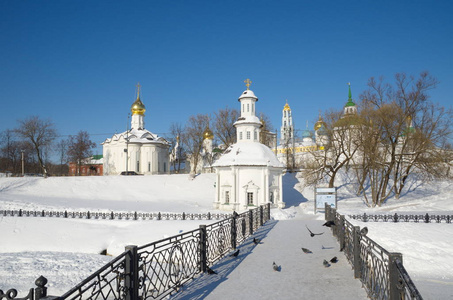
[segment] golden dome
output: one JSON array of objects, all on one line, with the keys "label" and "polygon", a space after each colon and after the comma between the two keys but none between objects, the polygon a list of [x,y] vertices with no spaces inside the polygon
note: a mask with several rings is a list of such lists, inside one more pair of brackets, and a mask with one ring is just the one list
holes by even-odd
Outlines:
[{"label": "golden dome", "polygon": [[211,139],[211,141],[214,137],[214,134],[213,133],[209,128],[208,126],[205,131],[203,133],[203,139]]},{"label": "golden dome", "polygon": [[323,121],[321,116],[319,116],[319,120],[315,123],[314,128],[315,132],[316,131],[322,127],[324,127],[325,129],[326,125],[324,121]]},{"label": "golden dome", "polygon": [[289,105],[288,104],[287,102],[284,107],[284,111],[290,111],[291,110]]},{"label": "golden dome", "polygon": [[131,109],[132,114],[135,115],[133,114],[143,115],[145,112],[146,111],[145,106],[142,102],[139,97],[138,97],[134,103],[132,104]]}]

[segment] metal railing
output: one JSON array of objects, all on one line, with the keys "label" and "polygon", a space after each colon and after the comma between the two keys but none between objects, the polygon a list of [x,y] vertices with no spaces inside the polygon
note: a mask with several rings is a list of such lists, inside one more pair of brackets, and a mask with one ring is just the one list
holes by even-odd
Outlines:
[{"label": "metal railing", "polygon": [[341,215],[336,212],[336,209],[332,208],[326,204],[325,209],[325,219],[334,221],[336,225],[331,227],[333,234],[338,240],[340,244],[340,248],[344,253],[353,268],[355,277],[360,279],[368,295],[372,299],[386,300],[409,299],[423,300],[421,296],[404,267],[402,263],[402,254],[389,252],[377,243],[367,236],[367,230],[361,230],[359,226],[354,226]]},{"label": "metal railing", "polygon": [[213,213],[209,212],[205,213],[166,213],[156,212],[152,213],[148,212],[117,212],[109,211],[111,212],[71,211],[50,211],[40,210],[42,211],[24,210],[21,209],[17,210],[0,210],[0,216],[9,217],[48,217],[82,219],[92,219],[115,220],[219,220],[227,218],[231,216],[231,214],[219,213]]},{"label": "metal railing", "polygon": [[[52,297],[59,300],[67,299],[76,300],[86,299],[93,300],[121,299],[128,300],[162,299],[176,292],[186,283],[202,272],[206,272],[209,267],[226,255],[254,233],[257,229],[270,219],[270,203],[240,214],[234,213],[227,218],[209,225],[201,225],[197,229],[141,246],[127,246],[124,252],[60,297]],[[12,288],[5,294],[0,290],[0,300],[4,298],[8,300],[37,300],[46,298],[47,294],[45,289],[38,297],[30,298],[36,293],[36,289],[31,289],[28,296],[24,298],[15,298],[18,292]]]},{"label": "metal railing", "polygon": [[392,215],[385,214],[381,215],[368,215],[366,213],[358,215],[349,215],[350,218],[361,221],[366,222],[370,221],[379,222],[404,222],[427,223],[452,223],[453,219],[453,215],[429,215],[428,213],[424,214],[401,214],[399,215],[396,213]]}]

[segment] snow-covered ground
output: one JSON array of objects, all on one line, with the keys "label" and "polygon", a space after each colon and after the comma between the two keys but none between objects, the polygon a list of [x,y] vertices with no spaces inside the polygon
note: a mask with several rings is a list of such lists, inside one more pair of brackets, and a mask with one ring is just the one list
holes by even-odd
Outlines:
[{"label": "snow-covered ground", "polygon": [[[141,245],[194,228],[211,221],[98,220],[28,217],[0,217],[0,289],[4,291],[10,288],[18,289],[21,297],[33,286],[35,279],[42,275],[48,279],[48,294],[59,295],[65,292],[108,261],[112,257],[99,255],[105,248],[109,254],[117,255],[123,251],[126,245]],[[77,177],[49,178],[0,178],[0,209],[91,211],[186,212],[215,212],[212,208],[215,174],[202,174],[191,180],[187,175]],[[403,253],[404,264],[424,299],[453,299],[453,224],[395,223],[363,223],[351,220],[355,225],[369,228],[369,236],[390,251]],[[424,183],[414,181],[410,188],[400,200],[391,199],[381,207],[372,209],[366,207],[359,197],[354,196],[352,184],[348,184],[345,177],[338,191],[338,207],[341,214],[406,213],[432,213],[453,214],[453,183],[448,181]],[[323,214],[313,212],[313,189],[304,187],[293,173],[284,176],[284,200],[288,207],[284,209],[272,209],[272,215],[276,220],[283,221],[290,219],[323,219]]]}]

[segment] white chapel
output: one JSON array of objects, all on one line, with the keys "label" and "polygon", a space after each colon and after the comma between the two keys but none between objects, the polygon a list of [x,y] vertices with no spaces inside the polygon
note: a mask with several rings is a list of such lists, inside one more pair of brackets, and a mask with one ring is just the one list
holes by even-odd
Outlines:
[{"label": "white chapel", "polygon": [[285,167],[277,158],[270,148],[265,145],[260,143],[260,136],[262,123],[256,115],[256,107],[255,105],[258,100],[253,91],[249,89],[251,81],[247,79],[246,84],[247,88],[239,98],[241,115],[234,124],[237,132],[237,142],[225,150],[224,154],[213,164],[216,175],[216,190],[214,208],[218,209],[240,211],[250,208],[269,203],[274,207],[284,208],[282,186],[282,176],[285,171]]},{"label": "white chapel", "polygon": [[104,175],[117,175],[124,171],[133,171],[139,174],[151,175],[152,174],[169,174],[170,169],[169,160],[169,151],[170,145],[164,138],[160,137],[145,129],[144,117],[145,107],[140,98],[140,85],[137,83],[137,96],[135,101],[131,107],[131,128],[124,132],[107,139],[102,143],[103,147],[103,165]]}]

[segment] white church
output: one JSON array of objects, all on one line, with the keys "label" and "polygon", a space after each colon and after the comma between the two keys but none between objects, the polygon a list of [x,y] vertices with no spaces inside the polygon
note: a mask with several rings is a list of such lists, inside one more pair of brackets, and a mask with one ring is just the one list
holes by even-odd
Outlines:
[{"label": "white church", "polygon": [[234,124],[237,132],[237,142],[228,148],[220,158],[212,165],[216,174],[216,190],[214,208],[218,209],[240,211],[259,206],[264,204],[271,203],[273,207],[284,208],[282,185],[282,177],[285,171],[285,167],[277,158],[270,148],[265,145],[260,143],[260,138],[262,123],[256,115],[256,103],[258,99],[253,92],[249,88],[251,81],[247,79],[246,84],[247,88],[239,98],[241,115]]},{"label": "white church", "polygon": [[135,101],[130,108],[132,114],[131,121],[131,128],[122,133],[116,134],[111,138],[106,139],[103,143],[103,165],[104,175],[117,175],[125,171],[132,171],[141,174],[149,175],[158,174],[170,174],[169,153],[170,144],[164,138],[160,137],[145,129],[145,125],[144,118],[146,109],[140,98],[140,85],[137,83],[137,96]]}]

